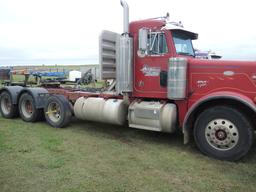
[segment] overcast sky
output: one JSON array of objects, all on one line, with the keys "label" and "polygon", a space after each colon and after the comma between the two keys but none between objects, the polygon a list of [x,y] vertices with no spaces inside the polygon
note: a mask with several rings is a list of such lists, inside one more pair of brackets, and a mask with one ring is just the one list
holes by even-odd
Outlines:
[{"label": "overcast sky", "polygon": [[[119,0],[93,0],[89,1],[85,0],[0,0],[0,65],[19,64],[75,64],[98,63],[98,37],[101,30],[106,29],[121,33],[123,28],[122,21],[122,9]],[[161,0],[155,1],[149,0],[127,0],[130,7],[130,20],[136,20],[160,16],[164,16],[169,11],[171,21],[181,21],[185,27],[199,33],[199,40],[194,42],[194,47],[204,50],[212,50],[222,55],[224,59],[229,59],[256,60],[256,5],[255,0]]]}]

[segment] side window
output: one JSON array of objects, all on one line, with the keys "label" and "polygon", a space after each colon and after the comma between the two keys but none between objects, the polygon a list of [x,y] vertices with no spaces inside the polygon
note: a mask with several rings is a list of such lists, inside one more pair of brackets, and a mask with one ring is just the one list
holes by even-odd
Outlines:
[{"label": "side window", "polygon": [[159,55],[166,54],[168,51],[167,43],[166,38],[164,34],[165,33],[157,32],[150,32],[148,36],[148,54],[151,55]]}]

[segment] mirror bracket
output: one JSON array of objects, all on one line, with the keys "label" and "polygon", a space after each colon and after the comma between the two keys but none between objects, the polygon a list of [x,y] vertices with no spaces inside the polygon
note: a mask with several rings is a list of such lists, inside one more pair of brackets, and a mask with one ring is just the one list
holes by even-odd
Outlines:
[{"label": "mirror bracket", "polygon": [[146,54],[147,56],[148,46],[148,36],[149,30],[145,28],[141,28],[140,30],[139,28],[139,48],[137,53],[139,57],[145,57]]}]

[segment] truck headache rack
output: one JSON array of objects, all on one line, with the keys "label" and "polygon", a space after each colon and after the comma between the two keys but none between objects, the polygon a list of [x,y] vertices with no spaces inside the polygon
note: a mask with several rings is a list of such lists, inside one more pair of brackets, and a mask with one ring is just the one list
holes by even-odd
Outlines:
[{"label": "truck headache rack", "polygon": [[101,70],[100,77],[102,80],[109,79],[116,79],[117,62],[117,48],[118,40],[120,37],[120,35],[116,33],[109,31],[102,31],[100,37],[99,53],[100,69]]}]

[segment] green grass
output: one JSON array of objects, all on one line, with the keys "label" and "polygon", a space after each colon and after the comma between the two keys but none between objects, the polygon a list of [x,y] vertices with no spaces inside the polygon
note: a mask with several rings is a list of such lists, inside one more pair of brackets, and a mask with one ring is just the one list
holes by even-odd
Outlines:
[{"label": "green grass", "polygon": [[32,123],[26,123],[19,119],[9,120],[0,117],[0,192],[7,192],[23,191],[28,192],[40,191],[57,192],[95,191],[110,192],[143,191],[148,192],[175,191],[179,192],[200,191],[244,191],[255,191],[256,169],[256,152],[255,147],[251,150],[250,154],[240,161],[235,163],[215,160],[202,155],[193,144],[186,146],[182,144],[182,135],[178,134],[172,135],[145,131],[110,125],[106,125],[79,121],[74,118],[70,127],[63,129],[53,129],[44,122]]}]

